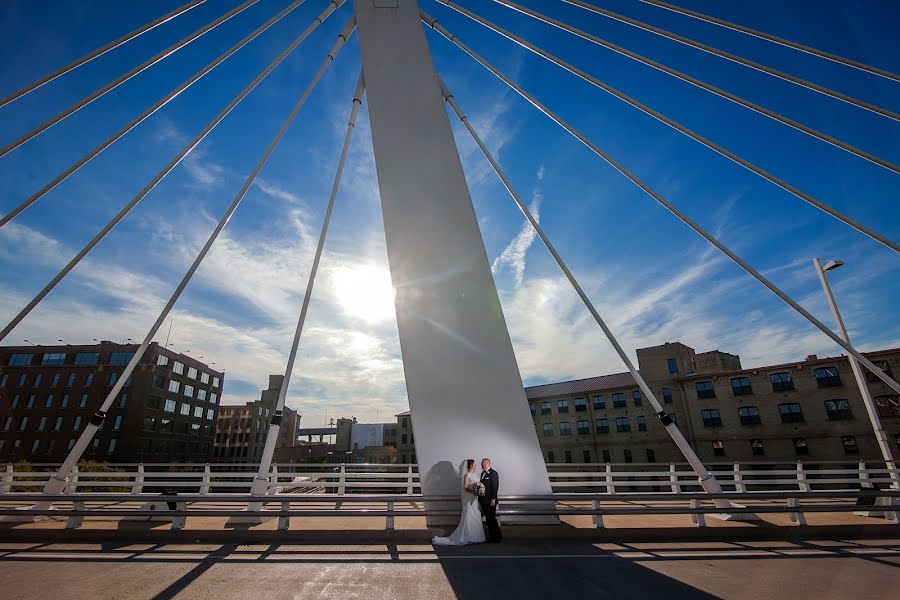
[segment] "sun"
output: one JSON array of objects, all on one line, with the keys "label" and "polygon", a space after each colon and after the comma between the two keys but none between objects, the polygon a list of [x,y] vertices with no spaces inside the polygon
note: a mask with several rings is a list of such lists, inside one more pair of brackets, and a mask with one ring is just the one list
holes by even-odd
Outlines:
[{"label": "sun", "polygon": [[369,323],[375,323],[395,318],[394,295],[389,271],[385,268],[369,264],[350,267],[342,267],[336,270],[333,277],[333,289],[341,308],[350,316],[361,319]]}]

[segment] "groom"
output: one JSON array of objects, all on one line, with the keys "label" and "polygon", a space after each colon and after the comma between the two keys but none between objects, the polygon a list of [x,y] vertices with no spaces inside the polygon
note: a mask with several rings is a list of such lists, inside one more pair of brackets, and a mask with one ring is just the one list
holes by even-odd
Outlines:
[{"label": "groom", "polygon": [[482,468],[481,481],[485,488],[485,495],[478,498],[481,510],[485,517],[486,524],[488,531],[487,541],[493,543],[498,543],[502,541],[502,535],[496,515],[497,507],[497,500],[499,488],[499,476],[496,470],[491,469],[491,460],[485,457],[481,463]]}]

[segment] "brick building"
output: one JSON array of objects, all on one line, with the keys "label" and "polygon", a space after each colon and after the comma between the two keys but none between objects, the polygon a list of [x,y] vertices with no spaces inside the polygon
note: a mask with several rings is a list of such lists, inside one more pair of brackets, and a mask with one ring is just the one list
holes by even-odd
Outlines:
[{"label": "brick building", "polygon": [[[121,344],[103,341],[93,345],[77,345],[0,347],[0,460],[56,463],[63,460],[138,348],[138,344]],[[212,447],[213,426],[225,375],[189,356],[172,351],[153,343],[148,348],[112,407],[84,457],[104,462],[206,462]]]},{"label": "brick building", "polygon": [[[262,391],[260,399],[241,406],[222,406],[218,414],[212,456],[213,462],[259,463],[261,458],[266,436],[284,379],[284,375],[270,375],[268,389]],[[291,448],[298,445],[298,433],[300,416],[296,411],[285,406],[283,412],[279,438],[276,444],[276,449]]]},{"label": "brick building", "polygon": [[[740,461],[882,459],[870,422],[847,358],[809,356],[802,361],[743,369],[738,356],[719,351],[697,353],[689,346],[676,342],[637,350],[640,373],[701,458],[705,462]],[[546,462],[664,462],[684,460],[630,373],[622,373],[529,387],[525,391]],[[895,452],[900,455],[900,400],[895,392],[869,373],[866,379]],[[415,462],[411,420],[408,411],[397,415],[400,433],[399,462]],[[900,347],[864,354],[889,374],[900,373]]]}]

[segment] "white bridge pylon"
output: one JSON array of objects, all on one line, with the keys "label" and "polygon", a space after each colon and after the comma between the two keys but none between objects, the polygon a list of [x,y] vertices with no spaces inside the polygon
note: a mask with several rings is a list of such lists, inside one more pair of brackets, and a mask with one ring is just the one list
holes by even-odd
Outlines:
[{"label": "white bridge pylon", "polygon": [[[435,72],[422,22],[472,57],[748,273],[899,393],[899,384],[718,240],[595,144],[467,46],[418,6],[417,0],[332,0],[313,22],[191,141],[0,331],[2,341],[55,286],[289,54],[333,12],[352,12],[332,49],[146,335],[136,353],[58,471],[43,490],[50,495],[59,492],[173,306],[312,91],[351,34],[358,28],[363,70],[354,95],[350,120],[280,393],[253,493],[266,494],[281,414],[355,118],[366,91],[402,356],[423,494],[446,495],[459,491],[459,464],[466,458],[490,457],[500,473],[503,495],[550,496],[550,483],[474,211],[444,102],[450,104],[638,383],[705,490],[717,494],[721,487],[680,433],[527,207]],[[435,0],[539,55],[719,153],[897,253],[899,245],[668,118],[601,81],[448,0]],[[269,20],[0,219],[0,228],[173,98],[305,1],[293,0]],[[0,100],[0,106],[21,99],[33,90],[198,4],[195,0]],[[143,64],[0,149],[0,159],[143,69]],[[578,0],[564,1],[755,69],[761,66]],[[898,174],[900,167],[769,111],[764,115]],[[614,50],[606,41],[528,10],[524,14]],[[249,0],[179,42],[178,49],[256,2]],[[821,57],[898,82],[899,76],[829,54]],[[689,83],[754,111],[760,107],[694,79]],[[894,121],[900,116],[841,94],[842,100]],[[645,57],[626,51],[628,57],[653,67]],[[661,71],[684,80],[684,75],[666,66]],[[785,74],[767,68],[760,71],[785,80]],[[810,50],[773,38],[788,49]],[[514,2],[495,0],[499,4],[518,11]],[[716,504],[725,511],[731,503],[721,498]],[[799,86],[812,85],[796,78],[786,79]],[[816,85],[816,92],[833,95],[829,89]]]}]

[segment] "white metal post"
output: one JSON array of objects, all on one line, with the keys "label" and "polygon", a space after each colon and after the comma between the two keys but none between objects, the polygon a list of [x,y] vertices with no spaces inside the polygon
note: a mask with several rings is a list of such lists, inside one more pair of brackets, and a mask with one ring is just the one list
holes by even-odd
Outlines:
[{"label": "white metal post", "polygon": [[[880,420],[875,404],[858,360],[851,353],[848,358],[864,404],[874,431],[875,436],[887,468],[891,471],[890,476],[893,488],[900,489],[900,477],[896,472],[896,466],[889,441]],[[837,326],[838,332],[845,341],[850,344],[850,337],[836,303],[831,287],[819,258],[814,258],[813,263],[823,288],[824,293]]]},{"label": "white metal post", "polygon": [[[547,496],[551,491],[546,465],[528,408],[522,381],[459,156],[415,0],[354,0],[359,28],[359,42],[366,82],[369,116],[391,278],[394,289],[398,332],[416,445],[421,490],[426,495],[454,495],[459,487],[458,464],[467,458],[489,457],[500,475],[502,494]],[[554,516],[522,516],[522,521],[558,523]],[[439,517],[428,517],[430,525],[447,522]]]},{"label": "white metal post", "polygon": [[[337,169],[323,221],[294,336],[277,402],[269,426],[257,474],[251,486],[251,495],[264,495],[268,493],[270,480],[269,473],[279,435],[287,393],[316,277],[343,169],[353,131],[365,88],[362,74],[360,74],[353,98],[351,112]],[[333,59],[355,27],[356,23],[355,19],[351,19],[329,55]],[[249,510],[261,510],[261,503],[250,503]],[[245,517],[233,517],[229,522],[246,521]],[[314,82],[325,71],[321,70]],[[257,520],[253,516],[249,520]]]}]

